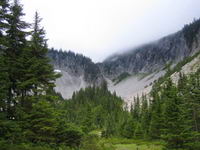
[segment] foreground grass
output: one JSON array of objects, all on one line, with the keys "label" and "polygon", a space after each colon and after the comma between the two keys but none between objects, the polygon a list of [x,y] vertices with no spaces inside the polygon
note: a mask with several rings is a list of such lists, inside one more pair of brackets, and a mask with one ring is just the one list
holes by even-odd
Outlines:
[{"label": "foreground grass", "polygon": [[63,145],[55,146],[45,145],[41,145],[23,144],[15,145],[9,144],[3,141],[0,141],[0,150],[162,150],[163,146],[162,147],[163,143],[160,141],[154,141],[136,140],[132,139],[116,138],[101,138],[96,135],[99,135],[99,131],[97,132],[92,132],[94,133],[93,136],[89,136],[85,138],[80,148],[70,148]]},{"label": "foreground grass", "polygon": [[[161,141],[150,141],[138,140],[130,139],[116,138],[113,138],[109,139],[103,139],[102,141],[104,144],[110,146],[108,147],[112,147],[112,150],[162,150],[163,148],[163,142]],[[109,148],[105,150],[110,150],[110,148]]]},{"label": "foreground grass", "polygon": [[162,150],[162,147],[157,145],[144,145],[130,144],[117,144],[113,147],[115,147],[115,150]]}]

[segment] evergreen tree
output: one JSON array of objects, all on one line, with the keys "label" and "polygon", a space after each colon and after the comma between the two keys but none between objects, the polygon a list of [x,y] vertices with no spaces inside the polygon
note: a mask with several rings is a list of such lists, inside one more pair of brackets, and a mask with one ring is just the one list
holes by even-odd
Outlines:
[{"label": "evergreen tree", "polygon": [[163,137],[166,142],[166,148],[169,149],[175,149],[182,148],[183,142],[182,138],[180,135],[182,131],[181,125],[183,120],[181,119],[180,118],[181,112],[180,107],[181,103],[181,99],[178,96],[178,92],[176,87],[175,87],[170,79],[169,78],[166,82],[166,84],[163,92],[161,96],[165,102],[164,111],[165,125],[164,129],[164,133]]},{"label": "evergreen tree", "polygon": [[53,68],[52,65],[49,64],[50,60],[47,57],[48,48],[47,47],[47,41],[45,38],[45,32],[43,28],[41,27],[40,26],[41,19],[36,11],[35,16],[33,28],[31,40],[29,46],[29,57],[27,61],[28,66],[27,66],[26,70],[27,74],[26,75],[25,82],[23,85],[23,86],[28,88],[36,95],[44,94],[48,89],[53,87],[55,86],[53,80],[54,82],[56,78],[60,76],[59,75],[55,73]]},{"label": "evergreen tree", "polygon": [[44,99],[41,98],[40,101],[34,104],[33,103],[33,107],[30,113],[30,116],[29,114],[27,120],[29,123],[27,129],[26,137],[31,141],[35,143],[42,142],[51,143],[55,143],[56,141],[55,137],[58,124],[57,120],[57,116],[56,112],[50,103]]},{"label": "evergreen tree", "polygon": [[5,65],[5,60],[4,56],[0,55],[0,112],[4,112],[5,113],[7,109],[7,103],[6,101],[8,93],[9,81],[7,70],[6,63]]},{"label": "evergreen tree", "polygon": [[2,0],[0,3],[0,112],[3,111],[3,113],[6,109],[6,100],[9,83],[8,76],[7,70],[8,72],[7,64],[5,62],[5,56],[6,44],[6,40],[4,32],[5,32],[8,26],[7,21],[6,22],[8,15],[8,9],[9,5],[7,0]]},{"label": "evergreen tree", "polygon": [[131,110],[131,114],[133,118],[135,121],[139,121],[140,117],[139,119],[140,115],[140,100],[138,95],[136,98],[134,96],[134,104],[132,106]]},{"label": "evergreen tree", "polygon": [[123,137],[128,138],[132,138],[134,137],[135,125],[134,127],[135,123],[132,117],[128,114],[124,114],[123,117],[119,123],[120,123],[120,127],[119,131],[120,129],[120,135]]},{"label": "evergreen tree", "polygon": [[59,125],[56,132],[57,143],[62,144],[64,144],[71,147],[79,147],[83,139],[83,136],[84,134],[81,129],[73,124],[71,124],[66,122],[62,122],[63,118],[59,118],[61,119],[59,121],[58,119]]},{"label": "evergreen tree", "polygon": [[160,139],[162,134],[162,130],[164,126],[164,122],[163,109],[163,105],[162,105],[163,103],[159,95],[158,96],[158,91],[153,91],[152,94],[152,101],[149,109],[151,117],[151,119],[149,127],[149,136],[153,139]]},{"label": "evergreen tree", "polygon": [[198,74],[192,75],[190,77],[182,76],[179,81],[179,87],[180,92],[179,94],[182,99],[183,99],[183,103],[181,106],[181,118],[183,121],[183,122],[180,127],[184,129],[181,134],[181,136],[183,139],[184,140],[183,147],[187,149],[199,149],[200,147],[200,141],[199,143],[200,135],[199,130],[200,116],[199,118],[200,110],[199,112],[200,106],[199,100],[200,96],[199,75]]},{"label": "evergreen tree", "polygon": [[134,134],[135,138],[141,138],[143,133],[142,134],[141,119],[141,108],[140,99],[138,95],[136,98],[134,96],[134,103],[131,107],[131,113],[130,111],[131,115],[132,118],[134,123],[132,124],[134,124],[133,129],[134,127]]},{"label": "evergreen tree", "polygon": [[24,15],[22,11],[22,7],[17,0],[15,0],[13,4],[11,5],[10,10],[10,14],[8,18],[9,27],[8,28],[6,32],[7,34],[7,40],[6,44],[7,48],[5,52],[5,62],[8,68],[8,76],[10,84],[9,83],[8,94],[8,102],[7,100],[8,106],[8,116],[10,117],[14,117],[15,107],[17,103],[18,100],[15,98],[21,95],[21,93],[20,88],[18,88],[21,83],[21,77],[24,75],[22,71],[22,67],[24,62],[20,62],[21,56],[25,47],[26,47],[26,39],[27,33],[23,30],[27,29],[28,25],[28,24],[20,19]]},{"label": "evergreen tree", "polygon": [[102,136],[106,137],[110,137],[115,135],[116,125],[115,127],[114,119],[112,115],[109,115],[106,120],[105,130],[103,131]]},{"label": "evergreen tree", "polygon": [[149,108],[147,99],[145,95],[142,95],[142,101],[141,114],[140,119],[141,117],[141,126],[144,138],[147,137],[148,133],[148,132],[150,121]]}]

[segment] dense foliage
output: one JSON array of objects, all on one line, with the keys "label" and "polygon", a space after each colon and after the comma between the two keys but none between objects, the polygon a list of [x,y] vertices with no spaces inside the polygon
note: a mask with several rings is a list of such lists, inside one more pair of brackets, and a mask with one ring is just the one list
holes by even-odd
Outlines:
[{"label": "dense foliage", "polygon": [[[80,141],[83,135],[81,130],[77,127],[65,121],[61,116],[61,112],[57,108],[62,99],[51,89],[55,86],[54,81],[59,75],[55,73],[53,67],[48,63],[50,62],[46,55],[48,51],[44,29],[40,25],[41,20],[37,12],[36,12],[33,26],[21,20],[23,15],[22,8],[19,1],[15,0],[11,3],[5,0],[0,2],[0,21],[1,25],[0,32],[0,96],[0,139],[1,149],[13,149],[18,147],[17,145],[24,143],[30,143],[29,145],[36,145],[44,143],[51,145],[63,143],[68,146],[72,147],[80,145]],[[32,37],[28,40],[27,36]],[[73,141],[72,137],[77,139]]]},{"label": "dense foliage", "polygon": [[[164,77],[154,84],[150,97],[145,96],[134,98],[134,102],[130,107],[130,112],[121,98],[109,92],[105,81],[101,86],[96,87],[94,86],[86,88],[74,93],[71,99],[64,101],[60,94],[53,92],[54,82],[60,75],[54,72],[53,67],[47,57],[47,54],[61,58],[76,59],[75,54],[71,52],[58,52],[52,51],[48,52],[47,42],[44,29],[40,25],[41,19],[36,11],[33,25],[25,22],[21,19],[23,15],[22,7],[18,0],[14,0],[11,4],[8,0],[1,0],[0,5],[0,148],[3,150],[51,150],[55,149],[64,150],[70,150],[74,149],[78,150],[108,150],[108,146],[99,142],[99,138],[108,138],[112,137],[132,139],[165,140],[165,149],[171,150],[176,149],[195,150],[200,149],[200,69],[195,73],[188,76],[180,74],[180,79],[177,86],[171,81],[170,76],[174,71],[179,71],[180,67],[198,55],[191,57],[178,64],[174,69],[169,71]],[[78,60],[73,60],[74,64],[68,64],[69,68],[78,65],[83,65],[86,73],[92,81],[95,80],[99,71],[90,59],[80,56]],[[119,77],[119,81],[129,76],[126,72]],[[109,150],[113,150],[113,147],[109,147]],[[54,59],[64,61],[63,59]],[[61,64],[58,60],[58,65]]]},{"label": "dense foliage", "polygon": [[[74,149],[72,148],[87,149],[90,147],[101,149],[103,148],[97,144],[98,137],[90,136],[90,132],[97,129],[106,137],[116,135],[117,131],[115,127],[120,121],[120,115],[124,114],[123,107],[123,103],[122,99],[110,93],[107,89],[105,81],[101,87],[89,87],[74,94],[72,99],[68,101],[63,101],[62,97],[53,90],[55,79],[61,75],[55,73],[53,68],[47,56],[48,51],[44,28],[40,26],[41,19],[36,11],[33,25],[22,21],[23,10],[18,0],[11,2],[5,0],[0,2],[0,21],[1,25],[0,32],[0,103],[0,147],[5,150],[12,149]],[[78,65],[76,64],[84,65],[85,73],[89,74],[95,79],[94,73],[98,73],[91,60],[79,55],[80,60],[75,60],[71,67]],[[74,56],[68,59],[74,59]],[[71,52],[71,56],[75,55]]]},{"label": "dense foliage", "polygon": [[145,95],[140,98],[135,98],[134,103],[131,107],[130,113],[123,117],[125,122],[121,121],[120,124],[122,125],[119,136],[127,138],[153,140],[161,140],[165,141],[165,149],[168,150],[178,150],[176,149],[195,150],[200,149],[200,112],[200,68],[197,72],[190,75],[185,75],[180,73],[180,78],[177,86],[171,81],[170,77],[171,73],[167,73],[166,76],[155,83],[151,92],[151,96],[147,98]]},{"label": "dense foliage", "polygon": [[200,133],[199,128],[200,122],[199,117],[200,111],[199,95],[200,97],[200,83],[199,85],[200,77],[200,70],[194,74],[187,76],[180,74],[180,79],[178,84],[176,87],[168,78],[164,84],[159,85],[155,85],[153,92],[154,94],[153,99],[150,106],[154,115],[151,116],[151,123],[155,123],[150,127],[154,129],[154,132],[159,133],[157,138],[163,138],[166,142],[166,147],[169,149],[176,149],[180,148],[185,149],[199,149],[200,147],[199,137]]}]

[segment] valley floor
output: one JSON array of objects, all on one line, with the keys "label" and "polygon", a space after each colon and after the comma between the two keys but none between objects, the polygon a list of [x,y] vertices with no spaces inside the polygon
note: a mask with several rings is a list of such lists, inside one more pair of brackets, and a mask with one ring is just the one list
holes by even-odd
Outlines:
[{"label": "valley floor", "polygon": [[147,141],[141,140],[125,139],[116,138],[114,139],[108,139],[104,141],[106,143],[107,147],[106,146],[105,150],[162,150],[163,148],[163,143],[159,141]]},{"label": "valley floor", "polygon": [[116,146],[115,144],[116,150],[161,150],[162,149],[161,146],[151,145],[143,145],[129,144],[117,144]]},{"label": "valley floor", "polygon": [[162,142],[149,141],[135,140],[127,139],[115,138],[113,139],[100,139],[94,143],[94,141],[93,140],[87,143],[87,142],[82,144],[85,145],[81,148],[75,149],[68,147],[60,145],[59,147],[54,147],[47,145],[39,145],[25,144],[15,145],[3,143],[3,141],[0,141],[0,149],[3,150],[161,150],[163,149]]}]

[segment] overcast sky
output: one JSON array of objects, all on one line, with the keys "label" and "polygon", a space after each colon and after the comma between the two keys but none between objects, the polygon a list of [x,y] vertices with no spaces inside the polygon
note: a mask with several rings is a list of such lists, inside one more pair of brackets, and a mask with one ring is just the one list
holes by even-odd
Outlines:
[{"label": "overcast sky", "polygon": [[92,58],[93,62],[101,61],[111,54],[124,51],[133,47],[152,41],[179,30],[186,24],[192,22],[194,18],[200,18],[200,0],[21,0],[21,2],[24,6],[24,11],[26,14],[25,20],[32,22],[35,11],[37,10],[43,19],[42,25],[43,25],[46,31],[47,35],[49,47],[55,47],[56,49],[71,50],[75,52],[81,53]]}]

